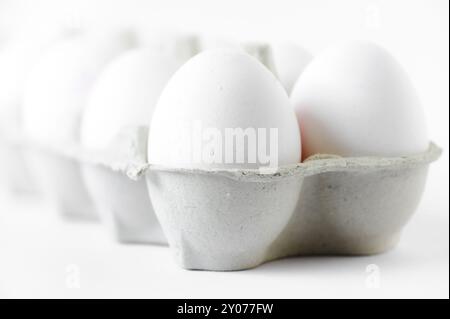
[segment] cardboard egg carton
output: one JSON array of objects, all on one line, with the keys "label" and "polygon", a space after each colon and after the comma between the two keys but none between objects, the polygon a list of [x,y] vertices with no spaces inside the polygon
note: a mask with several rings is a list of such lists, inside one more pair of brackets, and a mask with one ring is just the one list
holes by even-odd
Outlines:
[{"label": "cardboard egg carton", "polygon": [[109,149],[99,152],[88,152],[78,144],[68,145],[44,145],[22,138],[21,147],[26,150],[25,154],[26,164],[30,169],[35,180],[39,181],[39,187],[41,192],[58,215],[69,221],[101,221],[113,238],[119,242],[124,243],[167,244],[166,240],[156,217],[152,210],[152,205],[149,198],[145,179],[137,180],[142,169],[147,166],[145,160],[148,129],[144,127],[133,127],[122,130]]},{"label": "cardboard egg carton", "polygon": [[79,222],[94,221],[98,221],[98,214],[95,206],[90,194],[87,189],[81,173],[81,165],[78,158],[64,155],[52,149],[41,148],[33,146],[27,149],[26,158],[27,163],[36,182],[42,194],[47,201],[49,205],[58,215],[67,220]]},{"label": "cardboard egg carton", "polygon": [[177,262],[182,268],[221,271],[248,269],[271,260],[292,256],[309,255],[363,255],[381,253],[395,246],[399,239],[403,228],[411,217],[419,203],[425,184],[429,164],[440,156],[441,150],[432,142],[427,152],[411,156],[387,158],[375,157],[344,158],[333,156],[315,156],[295,166],[282,168],[274,174],[262,174],[258,171],[178,169],[150,166],[145,174],[153,207],[166,235]]},{"label": "cardboard egg carton", "polygon": [[[70,203],[69,207],[59,207],[62,213],[71,212],[91,214],[91,206],[83,206],[86,196],[95,203],[95,209],[109,230],[118,241],[127,243],[168,244],[181,268],[220,271],[241,270],[255,267],[265,262],[291,256],[314,255],[364,255],[380,253],[395,247],[405,226],[413,214],[420,200],[426,181],[429,164],[439,158],[442,150],[432,142],[425,153],[401,157],[361,157],[347,158],[331,155],[315,155],[296,165],[279,168],[275,173],[262,170],[180,169],[146,164],[147,128],[137,127],[126,130],[113,145],[110,152],[88,153],[78,147],[48,148],[24,145],[34,156],[50,165],[60,179],[47,178],[47,182],[59,187],[60,191],[54,194],[55,203]],[[67,179],[67,174],[75,178]]]},{"label": "cardboard egg carton", "polygon": [[86,186],[102,219],[113,238],[122,243],[160,244],[165,246],[167,242],[152,207],[148,194],[147,185],[144,179],[138,178],[147,166],[146,159],[148,129],[144,127],[133,127],[124,129],[113,143],[110,151],[95,153],[88,153],[80,150],[77,154],[84,154],[83,158],[78,159],[82,162],[82,175]]},{"label": "cardboard egg carton", "polygon": [[0,177],[2,186],[6,188],[11,195],[24,194],[36,194],[38,190],[30,171],[25,160],[25,150],[21,144],[6,138],[0,138]]},{"label": "cardboard egg carton", "polygon": [[97,221],[98,217],[81,175],[80,158],[76,155],[80,148],[69,147],[43,146],[29,140],[19,133],[13,137],[7,135],[0,138],[0,155],[2,182],[12,196],[19,198],[25,195],[43,196],[49,202],[49,206],[64,218],[74,221]]},{"label": "cardboard egg carton", "polygon": [[[153,214],[157,216],[177,262],[182,268],[223,271],[252,268],[267,261],[290,256],[311,255],[361,255],[381,253],[395,246],[399,239],[401,232],[418,205],[425,185],[429,164],[439,158],[442,150],[431,142],[428,151],[420,154],[402,157],[364,157],[346,158],[330,155],[316,155],[299,164],[268,173],[260,170],[225,170],[181,169],[150,165],[145,162],[145,129],[141,128],[133,134],[124,134],[131,145],[114,148],[128,150],[111,162],[112,156],[93,156],[83,159],[91,169],[90,184],[100,183],[105,193],[98,196],[99,200],[108,201],[108,187],[117,187],[116,197],[122,199],[122,204],[110,200],[108,216],[114,216],[113,227],[116,237],[128,237],[127,241],[158,243],[165,242]],[[123,174],[136,181],[127,181]],[[151,201],[143,194],[148,191]],[[129,222],[119,222],[126,217]]]}]

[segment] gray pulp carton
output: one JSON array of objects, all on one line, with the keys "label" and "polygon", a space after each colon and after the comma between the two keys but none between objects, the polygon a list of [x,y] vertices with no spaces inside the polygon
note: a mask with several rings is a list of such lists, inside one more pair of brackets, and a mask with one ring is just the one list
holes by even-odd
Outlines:
[{"label": "gray pulp carton", "polygon": [[83,179],[102,221],[113,238],[122,243],[162,244],[166,246],[167,242],[154,212],[148,194],[147,185],[144,179],[137,178],[146,165],[148,127],[133,126],[123,128],[112,143],[109,149],[96,152],[89,152],[80,148],[76,153],[79,157]]},{"label": "gray pulp carton", "polygon": [[295,166],[282,168],[274,174],[262,174],[257,170],[217,170],[177,169],[150,165],[145,173],[152,204],[179,265],[184,268],[221,271],[251,268],[270,260],[297,255],[327,254],[360,255],[380,253],[393,247],[398,241],[402,230],[414,212],[420,200],[426,180],[428,165],[440,156],[441,150],[432,143],[426,152],[411,156],[386,158],[374,157],[345,158],[333,156],[316,156]]},{"label": "gray pulp carton", "polygon": [[42,194],[57,214],[66,219],[74,221],[81,221],[96,222],[98,218],[90,195],[87,190],[82,178],[80,162],[76,157],[61,153],[59,149],[40,147],[33,145],[29,145],[26,154],[26,160]]},{"label": "gray pulp carton", "polygon": [[0,179],[2,179],[1,183],[7,188],[10,193],[14,195],[27,194],[37,194],[38,189],[25,159],[25,151],[20,143],[13,142],[8,140],[0,140]]},{"label": "gray pulp carton", "polygon": [[219,170],[179,169],[146,164],[146,128],[138,127],[126,131],[113,147],[114,153],[90,154],[77,147],[48,149],[24,143],[32,163],[37,161],[46,166],[46,170],[33,170],[34,174],[53,172],[52,176],[37,176],[41,182],[49,183],[47,192],[54,194],[55,204],[65,202],[64,212],[83,212],[90,214],[91,207],[80,207],[85,198],[93,199],[109,229],[119,241],[164,244],[167,240],[179,265],[184,268],[221,271],[248,269],[271,260],[292,256],[309,255],[360,255],[380,253],[394,247],[400,238],[401,231],[413,214],[419,202],[425,185],[429,164],[440,157],[441,149],[431,142],[428,151],[419,154],[401,157],[368,157],[346,158],[329,155],[314,156],[299,164],[280,168],[275,174],[256,170]]},{"label": "gray pulp carton", "polygon": [[120,243],[128,243],[157,244],[165,245],[167,242],[154,212],[148,195],[147,186],[144,179],[133,181],[120,172],[114,171],[105,166],[86,163],[82,167],[82,172],[86,186],[94,202],[101,219],[111,236]]}]

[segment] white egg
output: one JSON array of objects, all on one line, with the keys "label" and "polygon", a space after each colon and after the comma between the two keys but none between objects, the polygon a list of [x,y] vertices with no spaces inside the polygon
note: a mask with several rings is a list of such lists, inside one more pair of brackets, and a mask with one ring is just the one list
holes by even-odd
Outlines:
[{"label": "white egg", "polygon": [[139,126],[147,127],[151,118],[158,99],[165,85],[170,78],[182,64],[176,55],[158,51],[153,49],[136,49],[125,53],[112,62],[100,76],[94,88],[85,111],[81,133],[83,146],[92,149],[104,149],[108,147],[122,130],[128,127]]},{"label": "white egg", "polygon": [[326,153],[344,156],[399,156],[412,154],[424,151],[429,147],[424,113],[416,91],[404,70],[399,64],[387,51],[375,44],[363,42],[353,42],[329,49],[311,62],[296,84],[291,97],[300,124],[304,158],[317,153]]},{"label": "white egg", "polygon": [[241,44],[243,50],[250,55],[255,58],[260,62],[279,79],[278,75],[278,71],[276,67],[273,55],[273,51],[270,45],[265,43],[255,42],[246,42]]},{"label": "white egg", "polygon": [[86,106],[87,100],[92,88],[100,73],[109,62],[119,54],[133,46],[133,39],[131,34],[127,32],[122,33],[111,32],[113,33],[87,34],[78,35],[59,43],[46,53],[33,69],[26,84],[24,99],[24,118],[25,132],[28,137],[40,143],[50,145],[59,145],[67,143],[76,143],[79,139],[79,128],[82,110]]},{"label": "white egg", "polygon": [[[32,142],[40,147],[30,152],[29,162],[45,196],[61,215],[70,219],[92,220],[97,218],[96,211],[81,174],[80,165],[77,158],[78,154],[73,153],[80,141],[80,125],[82,114],[94,85],[101,71],[118,55],[133,46],[133,38],[131,33],[113,31],[78,35],[57,44],[49,50],[32,70],[26,84],[23,113],[25,134]],[[46,148],[53,148],[57,152],[51,152]],[[65,152],[70,152],[70,156],[63,156]]]},{"label": "white egg", "polygon": [[286,43],[278,44],[272,45],[273,58],[278,77],[288,93],[290,94],[295,83],[306,67],[311,61],[313,57],[311,53],[305,49],[294,44]]},{"label": "white egg", "polygon": [[[267,157],[263,161],[261,154],[267,155],[279,165],[298,163],[300,156],[300,135],[295,115],[286,92],[272,73],[253,57],[239,50],[219,49],[206,51],[191,59],[178,70],[166,86],[158,102],[151,125],[149,139],[149,163],[174,167],[241,168],[259,168],[268,164]],[[242,142],[242,136],[247,138],[246,142]]]},{"label": "white egg", "polygon": [[[133,50],[125,53],[112,62],[100,76],[93,90],[84,114],[81,129],[81,139],[82,145],[85,149],[102,152],[109,155],[124,154],[129,155],[130,150],[140,160],[146,161],[146,152],[148,133],[147,129],[159,96],[168,80],[179,67],[181,63],[179,57],[176,53],[146,48]],[[152,210],[145,180],[135,181],[130,181],[126,175],[101,166],[91,165],[83,165],[82,170],[85,183],[100,213],[102,219],[110,226],[113,233],[118,240],[123,242],[164,243],[165,241],[156,218]]]},{"label": "white egg", "polygon": [[3,121],[2,127],[7,127],[13,130],[19,130],[20,122],[20,108],[22,101],[25,82],[32,68],[44,52],[56,41],[64,36],[64,31],[57,29],[51,29],[44,32],[36,32],[28,37],[12,38],[8,41],[0,52],[0,111],[1,117],[0,121]]}]

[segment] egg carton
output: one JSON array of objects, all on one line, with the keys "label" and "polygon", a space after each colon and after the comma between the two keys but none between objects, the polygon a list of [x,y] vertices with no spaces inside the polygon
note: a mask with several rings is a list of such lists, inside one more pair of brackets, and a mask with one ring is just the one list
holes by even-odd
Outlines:
[{"label": "egg carton", "polygon": [[252,170],[216,170],[178,169],[149,165],[145,161],[147,128],[135,128],[126,132],[111,149],[124,151],[89,154],[79,150],[65,156],[75,158],[75,152],[81,164],[84,181],[108,228],[119,241],[160,244],[165,244],[166,240],[159,226],[159,221],[179,263],[183,268],[211,270],[236,270],[250,268],[270,260],[296,255],[329,254],[359,255],[380,253],[394,246],[398,241],[401,230],[415,210],[424,187],[429,163],[437,159],[442,151],[433,143],[427,152],[413,156],[386,158],[369,157],[345,158],[329,155],[316,155],[297,165],[283,168],[271,175]]},{"label": "egg carton", "polygon": [[90,153],[76,146],[48,148],[26,145],[33,161],[42,161],[56,177],[42,176],[38,179],[47,181],[55,203],[69,203],[67,207],[59,206],[60,212],[92,213],[91,205],[83,206],[87,197],[92,201],[103,222],[118,241],[126,243],[169,244],[177,262],[182,268],[219,271],[241,270],[255,267],[267,261],[293,256],[312,255],[365,255],[381,253],[396,246],[403,229],[415,211],[425,186],[429,164],[439,158],[442,150],[432,142],[425,153],[400,157],[362,157],[346,158],[333,155],[315,155],[296,165],[279,168],[275,173],[258,170],[170,168],[146,163],[146,139],[148,128],[135,126],[124,131],[113,144],[110,152]]},{"label": "egg carton", "polygon": [[80,151],[79,147],[67,146],[45,146],[28,139],[22,134],[17,133],[12,136],[7,134],[0,142],[0,149],[1,173],[4,177],[4,185],[8,191],[14,195],[32,194],[36,196],[42,196],[53,210],[65,219],[73,221],[98,221],[98,215],[82,179],[80,157],[75,155]]},{"label": "egg carton", "polygon": [[82,164],[82,174],[85,184],[93,200],[102,220],[113,238],[122,243],[133,243],[167,245],[167,241],[163,233],[152,207],[148,193],[147,185],[144,179],[138,178],[147,167],[146,160],[148,127],[128,127],[121,131],[108,150],[97,152],[78,151],[77,154],[83,154],[79,160]]},{"label": "egg carton", "polygon": [[81,165],[79,156],[74,156],[79,152],[79,148],[69,147],[45,146],[28,139],[21,134],[16,134],[12,137],[7,135],[0,141],[0,154],[2,181],[6,189],[14,195],[32,194],[36,196],[40,196],[47,200],[49,206],[63,218],[72,221],[98,221],[98,216],[92,200],[84,184],[81,174]]},{"label": "egg carton", "polygon": [[27,148],[26,160],[42,194],[56,214],[67,220],[78,222],[95,222],[99,220],[98,212],[83,179],[81,171],[81,164],[76,157],[67,156],[56,151],[34,146]]},{"label": "egg carton", "polygon": [[2,186],[12,195],[33,195],[38,193],[38,188],[33,178],[25,159],[25,150],[20,142],[6,138],[2,138],[0,141],[0,177]]},{"label": "egg carton", "polygon": [[311,255],[367,255],[381,253],[395,246],[399,240],[402,230],[414,212],[420,200],[426,180],[429,164],[440,156],[441,150],[432,142],[425,153],[403,157],[363,157],[347,158],[323,155],[314,156],[295,166],[282,168],[274,174],[264,174],[257,170],[223,170],[177,169],[159,166],[150,166],[142,172],[146,177],[150,196],[154,210],[161,224],[177,262],[182,268],[220,271],[241,270],[255,267],[265,262],[290,256]]},{"label": "egg carton", "polygon": [[148,127],[139,127],[123,128],[108,149],[96,152],[88,151],[78,144],[50,145],[23,138],[20,145],[25,151],[26,163],[38,183],[38,187],[56,214],[69,221],[84,222],[102,222],[112,237],[120,243],[138,243],[145,244],[168,245],[155,214],[153,213],[145,179],[138,179],[143,169],[147,168],[146,157],[146,144],[148,133]]}]

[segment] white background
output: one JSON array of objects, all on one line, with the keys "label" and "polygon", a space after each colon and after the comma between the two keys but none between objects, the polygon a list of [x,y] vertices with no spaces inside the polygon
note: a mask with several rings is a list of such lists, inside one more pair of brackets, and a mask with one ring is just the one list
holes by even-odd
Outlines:
[{"label": "white background", "polygon": [[[69,224],[60,221],[37,199],[19,200],[0,193],[0,297],[177,297],[181,298],[210,297],[284,297],[289,298],[340,297],[449,297],[449,195],[449,160],[448,156],[449,118],[449,4],[448,0],[416,1],[409,0],[369,1],[360,0],[268,1],[210,1],[176,1],[110,0],[42,1],[0,0],[0,40],[23,28],[39,28],[44,22],[87,27],[118,25],[137,25],[157,29],[169,29],[217,34],[242,39],[278,41],[293,41],[317,53],[330,44],[347,39],[369,39],[384,45],[399,59],[409,73],[421,96],[427,116],[430,138],[444,148],[443,157],[431,167],[427,188],[416,215],[406,228],[399,246],[393,251],[377,256],[352,258],[334,257],[298,258],[271,262],[253,270],[229,273],[195,272],[178,269],[172,261],[169,250],[163,247],[117,245],[110,240],[99,225]],[[379,269],[380,287],[374,289],[366,285],[368,274],[365,267],[374,263]],[[74,275],[79,277],[79,288],[72,286]]]}]

